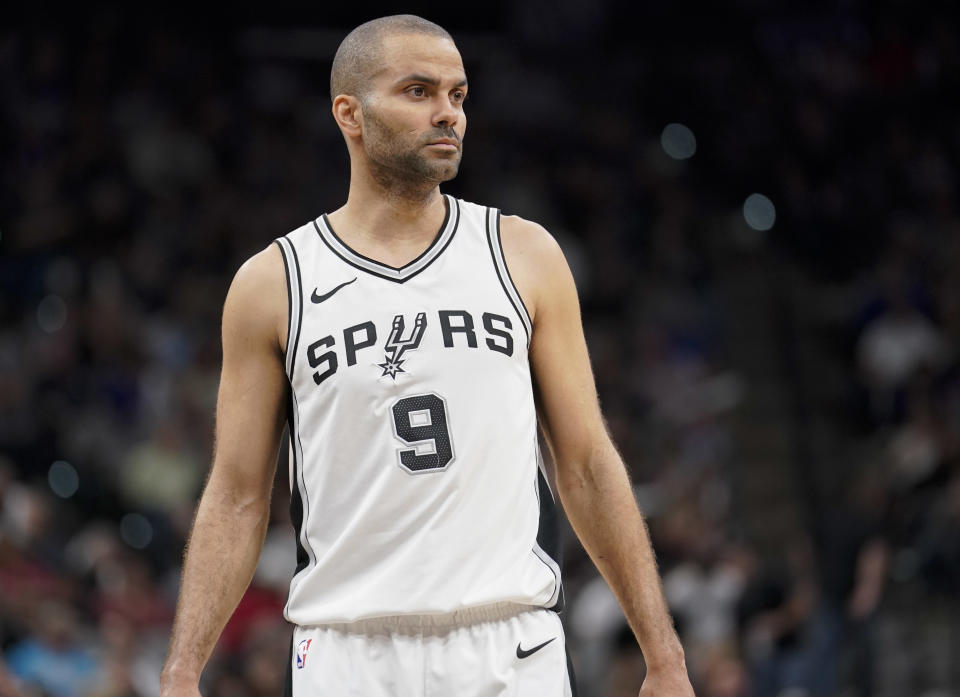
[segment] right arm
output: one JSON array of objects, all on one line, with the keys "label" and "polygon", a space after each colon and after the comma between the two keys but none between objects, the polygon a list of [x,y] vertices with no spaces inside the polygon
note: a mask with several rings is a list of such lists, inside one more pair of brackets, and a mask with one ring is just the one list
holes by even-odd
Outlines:
[{"label": "right arm", "polygon": [[197,696],[200,676],[223,629],[250,582],[257,563],[268,524],[270,498],[288,394],[283,352],[286,336],[286,289],[280,251],[272,244],[246,262],[236,274],[225,301],[223,316],[223,364],[217,403],[214,462],[197,511],[186,550],[180,593],[169,652],[161,677],[161,697]]}]

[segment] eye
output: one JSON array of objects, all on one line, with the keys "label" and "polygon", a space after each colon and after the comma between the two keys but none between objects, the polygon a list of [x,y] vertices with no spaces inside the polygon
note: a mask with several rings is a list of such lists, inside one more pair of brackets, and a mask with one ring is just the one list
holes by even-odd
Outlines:
[{"label": "eye", "polygon": [[416,85],[411,87],[408,91],[412,96],[417,97],[422,97],[426,95],[426,89],[421,85]]},{"label": "eye", "polygon": [[461,103],[465,101],[468,95],[462,90],[455,90],[452,94],[452,98],[455,103]]}]

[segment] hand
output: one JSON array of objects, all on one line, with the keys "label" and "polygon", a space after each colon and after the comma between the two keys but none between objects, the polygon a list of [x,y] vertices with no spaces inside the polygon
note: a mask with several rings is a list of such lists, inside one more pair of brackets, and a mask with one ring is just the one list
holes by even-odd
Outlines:
[{"label": "hand", "polygon": [[682,662],[678,667],[664,668],[648,668],[643,684],[639,693],[639,697],[695,697],[685,666]]}]

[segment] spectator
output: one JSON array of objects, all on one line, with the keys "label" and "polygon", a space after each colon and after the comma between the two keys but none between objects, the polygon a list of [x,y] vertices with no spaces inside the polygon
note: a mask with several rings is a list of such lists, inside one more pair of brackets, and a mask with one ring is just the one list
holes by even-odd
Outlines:
[{"label": "spectator", "polygon": [[8,666],[12,674],[26,685],[38,687],[53,697],[88,697],[97,686],[102,677],[103,665],[94,648],[98,644],[89,637],[81,637],[81,627],[75,611],[70,605],[55,601],[48,601],[36,607],[28,636],[13,646],[7,655]]},{"label": "spectator", "polygon": [[865,327],[858,341],[858,359],[868,390],[871,414],[880,422],[899,421],[904,413],[904,392],[911,380],[919,371],[939,368],[944,361],[946,348],[942,336],[932,322],[912,306],[902,294],[895,294],[892,299],[890,308]]}]

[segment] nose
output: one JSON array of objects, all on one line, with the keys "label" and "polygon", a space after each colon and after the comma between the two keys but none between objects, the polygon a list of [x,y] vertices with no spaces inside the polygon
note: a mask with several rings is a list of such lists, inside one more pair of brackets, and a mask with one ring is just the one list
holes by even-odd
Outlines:
[{"label": "nose", "polygon": [[452,127],[456,124],[460,116],[460,110],[447,96],[443,96],[437,101],[440,101],[434,113],[432,122],[434,126],[439,126]]}]

